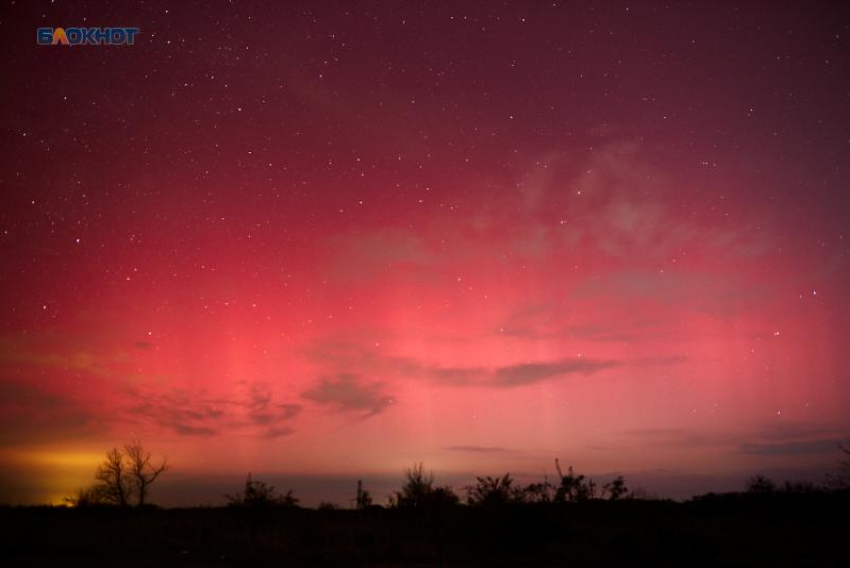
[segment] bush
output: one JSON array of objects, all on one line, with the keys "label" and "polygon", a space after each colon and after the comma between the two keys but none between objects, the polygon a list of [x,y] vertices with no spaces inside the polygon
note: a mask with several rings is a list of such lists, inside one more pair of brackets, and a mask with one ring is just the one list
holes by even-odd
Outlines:
[{"label": "bush", "polygon": [[278,495],[274,487],[267,484],[261,481],[254,481],[249,472],[246,482],[244,492],[233,495],[224,495],[228,502],[228,506],[233,507],[267,508],[276,507],[298,507],[299,500],[293,496],[292,489],[283,495]]},{"label": "bush", "polygon": [[449,486],[434,487],[434,473],[425,474],[423,464],[419,463],[405,471],[406,481],[401,490],[396,492],[394,497],[389,498],[391,506],[402,508],[430,508],[452,506],[459,504],[459,498]]},{"label": "bush", "polygon": [[474,506],[495,506],[525,502],[525,492],[520,488],[513,486],[513,480],[508,473],[501,477],[477,477],[477,484],[467,487],[467,504]]}]

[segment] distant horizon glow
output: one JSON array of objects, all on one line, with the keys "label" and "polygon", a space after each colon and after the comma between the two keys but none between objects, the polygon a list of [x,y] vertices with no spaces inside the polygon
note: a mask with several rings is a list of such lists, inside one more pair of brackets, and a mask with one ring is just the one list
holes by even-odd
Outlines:
[{"label": "distant horizon glow", "polygon": [[[511,474],[525,483],[553,477],[555,457],[602,482],[623,473],[629,486],[677,498],[713,490],[735,490],[754,474],[820,482],[840,458],[837,445],[850,439],[849,351],[850,227],[847,8],[786,5],[773,7],[529,4],[455,6],[392,2],[363,6],[297,8],[270,3],[202,7],[32,3],[9,7],[0,68],[10,87],[0,94],[4,120],[0,145],[0,387],[0,503],[56,503],[89,483],[105,452],[136,440],[174,466],[152,489],[151,501],[171,506],[221,502],[223,492],[238,492],[248,471],[311,504],[353,496],[352,480],[363,479],[379,503],[417,461],[458,492],[477,475]],[[133,46],[39,47],[34,38],[36,27],[70,25],[85,19],[95,26],[133,25],[140,29]]]}]

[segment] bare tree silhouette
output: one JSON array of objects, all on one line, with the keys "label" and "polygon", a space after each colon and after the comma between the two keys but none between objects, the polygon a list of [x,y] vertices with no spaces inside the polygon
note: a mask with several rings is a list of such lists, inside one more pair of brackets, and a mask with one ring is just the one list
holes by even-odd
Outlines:
[{"label": "bare tree silhouette", "polygon": [[145,506],[150,489],[149,486],[171,467],[165,458],[159,466],[151,465],[151,453],[145,450],[140,442],[136,441],[125,446],[124,451],[114,448],[106,453],[105,459],[98,467],[95,473],[96,483],[90,487],[81,489],[72,497],[65,498],[66,503],[73,506],[114,505],[125,507],[130,506],[135,499],[136,506]]},{"label": "bare tree silhouette", "polygon": [[145,505],[150,486],[159,476],[170,468],[166,458],[163,458],[162,463],[158,466],[151,465],[151,453],[145,450],[140,442],[136,441],[131,444],[125,446],[125,450],[129,468],[129,472],[132,478],[132,487],[135,491],[138,506]]},{"label": "bare tree silhouette", "polygon": [[96,471],[95,477],[100,483],[100,487],[96,486],[91,490],[102,495],[106,502],[124,507],[129,505],[130,488],[131,478],[126,466],[122,452],[117,447],[106,453],[106,458]]}]

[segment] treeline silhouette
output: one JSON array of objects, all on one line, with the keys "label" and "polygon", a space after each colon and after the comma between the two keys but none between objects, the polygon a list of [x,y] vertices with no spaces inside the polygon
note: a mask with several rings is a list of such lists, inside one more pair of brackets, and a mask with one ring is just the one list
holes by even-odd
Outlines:
[{"label": "treeline silhouette", "polygon": [[[511,505],[576,503],[589,501],[654,500],[659,498],[640,488],[629,490],[622,474],[600,485],[595,480],[577,472],[570,465],[565,473],[556,459],[557,478],[553,484],[546,476],[542,482],[519,485],[511,475],[477,477],[475,483],[464,487],[465,500],[450,486],[436,486],[433,472],[426,473],[424,465],[420,462],[405,470],[402,487],[388,496],[386,507],[402,509],[442,509],[465,505],[475,507],[491,507]],[[137,440],[122,449],[111,449],[95,472],[96,483],[90,487],[80,489],[76,496],[64,499],[67,505],[78,507],[146,505],[151,485],[171,466],[164,457],[159,465],[152,464],[152,456]],[[827,474],[825,483],[819,485],[809,481],[789,481],[779,484],[761,474],[748,478],[743,494],[763,497],[796,494],[828,493],[850,489],[850,445],[840,444],[838,448],[843,456],[834,472]],[[299,507],[300,502],[291,489],[280,495],[273,486],[254,479],[249,472],[242,492],[224,495],[228,507],[258,509]],[[373,502],[370,492],[358,481],[356,497],[353,501],[356,509],[382,507]],[[324,511],[340,509],[338,505],[323,500],[317,508]],[[710,493],[692,499],[705,501],[718,498],[716,494]]]},{"label": "treeline silhouette", "polygon": [[[354,507],[344,509],[326,501],[316,509],[302,507],[291,490],[281,491],[249,475],[240,491],[226,497],[226,506],[165,509],[139,505],[138,482],[128,474],[124,507],[117,492],[100,504],[76,503],[77,507],[0,507],[0,556],[6,565],[45,566],[288,566],[408,566],[412,565],[497,566],[843,566],[846,559],[847,512],[850,508],[850,481],[843,466],[850,455],[845,446],[841,466],[822,484],[802,482],[777,483],[762,475],[748,479],[739,492],[703,495],[681,502],[657,498],[629,487],[621,476],[598,483],[573,469],[556,466],[557,476],[523,486],[509,474],[481,477],[459,491],[438,483],[420,462],[405,470],[401,483],[382,507],[374,504],[368,490],[359,483]],[[98,475],[96,485],[109,487],[117,477]],[[147,476],[162,466],[143,468]],[[123,464],[131,463],[125,447]],[[113,464],[114,453],[104,461]]]}]

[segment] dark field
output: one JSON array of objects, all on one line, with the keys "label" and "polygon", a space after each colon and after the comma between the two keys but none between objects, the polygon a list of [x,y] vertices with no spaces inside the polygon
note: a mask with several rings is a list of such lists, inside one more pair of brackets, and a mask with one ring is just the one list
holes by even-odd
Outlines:
[{"label": "dark field", "polygon": [[308,509],[258,510],[223,508],[119,510],[115,509],[1,508],[3,564],[7,566],[314,566],[324,565],[401,566],[443,565],[476,566],[847,566],[848,556],[850,493],[772,496],[721,495],[683,503],[652,501],[591,502],[562,505],[524,505],[491,509],[456,507],[441,510],[387,509],[320,511]]}]

